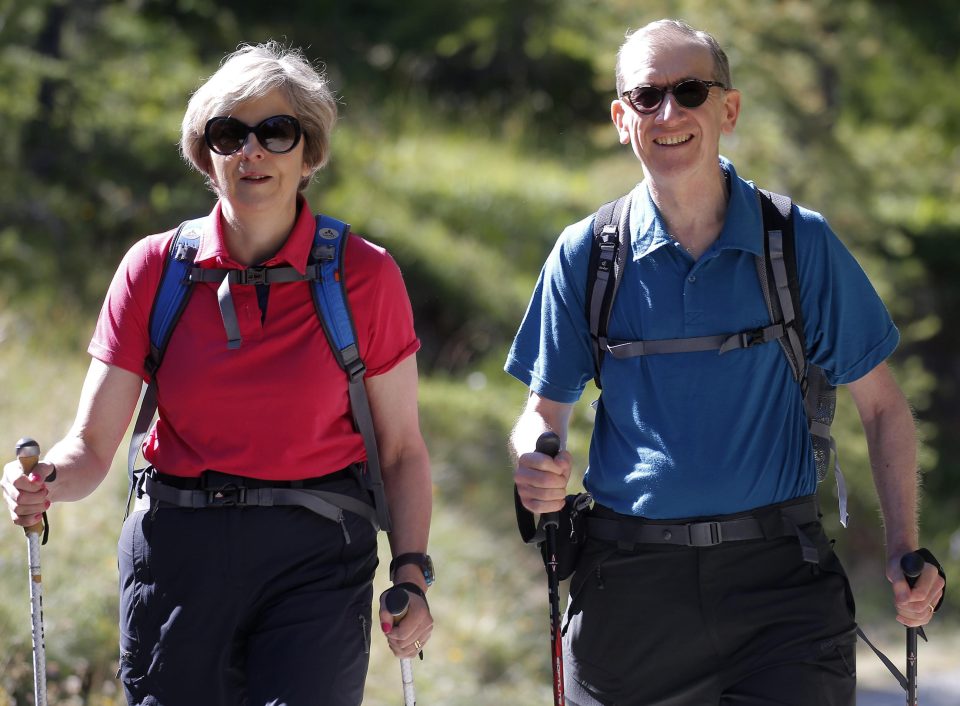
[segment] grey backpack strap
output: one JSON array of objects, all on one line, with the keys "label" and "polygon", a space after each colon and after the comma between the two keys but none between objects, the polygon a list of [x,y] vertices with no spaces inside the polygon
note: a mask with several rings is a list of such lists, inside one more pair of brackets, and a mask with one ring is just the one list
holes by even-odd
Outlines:
[{"label": "grey backpack strap", "polygon": [[760,203],[764,226],[765,256],[756,258],[758,275],[771,320],[783,323],[786,334],[779,342],[790,366],[795,380],[800,384],[813,448],[818,481],[822,481],[832,465],[836,481],[841,524],[846,528],[848,520],[846,484],[839,464],[836,445],[830,430],[835,411],[836,397],[835,387],[829,383],[822,368],[808,363],[800,302],[795,243],[792,214],[792,203],[789,197],[758,188],[757,196]]},{"label": "grey backpack strap", "polygon": [[629,215],[632,193],[627,195],[600,208],[594,221],[593,244],[588,272],[587,293],[587,313],[594,350],[596,384],[600,388],[600,366],[606,352],[619,359],[651,355],[713,351],[723,354],[733,350],[747,348],[776,340],[781,342],[786,333],[782,321],[772,317],[773,323],[767,326],[745,331],[687,338],[625,341],[608,338],[607,331],[614,298],[622,280],[624,265],[630,242]]},{"label": "grey backpack strap", "polygon": [[643,340],[622,342],[606,339],[602,340],[603,349],[618,359],[649,355],[697,352],[716,350],[721,354],[737,349],[747,348],[781,339],[784,335],[784,328],[782,324],[773,324],[768,326],[738,333],[676,339]]},{"label": "grey backpack strap", "polygon": [[[756,261],[758,274],[765,301],[772,321],[784,323],[786,334],[779,342],[790,365],[795,380],[806,390],[806,356],[802,320],[791,289],[790,267],[796,272],[791,214],[792,203],[789,197],[759,189],[757,195],[763,216],[765,239],[765,257],[758,257]],[[786,248],[789,248],[792,261],[788,267]],[[773,280],[771,288],[770,273]]]},{"label": "grey backpack strap", "polygon": [[294,268],[289,266],[273,267],[255,266],[243,269],[209,268],[194,267],[189,271],[188,278],[189,283],[205,282],[217,284],[217,298],[227,340],[227,349],[234,350],[242,345],[242,336],[230,288],[231,284],[250,286],[257,285],[266,285],[314,280],[319,276],[316,268],[311,266],[303,275]]}]

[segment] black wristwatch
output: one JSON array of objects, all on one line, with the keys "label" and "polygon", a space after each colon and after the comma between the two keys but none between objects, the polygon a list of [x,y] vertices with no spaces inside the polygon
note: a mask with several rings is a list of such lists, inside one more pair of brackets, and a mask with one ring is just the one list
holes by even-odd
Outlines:
[{"label": "black wristwatch", "polygon": [[434,583],[435,579],[435,575],[434,566],[431,558],[428,554],[418,553],[404,553],[394,557],[389,566],[389,577],[390,581],[394,581],[396,570],[403,565],[412,564],[418,565],[423,574],[425,582],[428,587]]}]

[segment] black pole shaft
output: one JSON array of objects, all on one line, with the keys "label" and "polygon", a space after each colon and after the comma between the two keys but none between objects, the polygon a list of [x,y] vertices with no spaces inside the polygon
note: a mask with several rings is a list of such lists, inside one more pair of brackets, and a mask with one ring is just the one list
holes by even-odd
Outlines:
[{"label": "black pole shaft", "polygon": [[[559,595],[559,580],[557,572],[557,545],[556,534],[559,523],[559,512],[544,514],[541,519],[545,532],[545,549],[549,596],[551,644],[551,659],[554,706],[565,706],[562,648],[561,619]],[[555,432],[543,432],[536,442],[536,451],[553,457],[560,452],[560,439]]]},{"label": "black pole shaft", "polygon": [[[918,632],[917,628],[907,627],[906,632],[906,677],[907,681],[906,698],[906,706],[918,706],[917,655],[917,638]],[[908,584],[912,589],[923,570],[924,560],[922,556],[914,551],[901,557],[901,569]]]}]

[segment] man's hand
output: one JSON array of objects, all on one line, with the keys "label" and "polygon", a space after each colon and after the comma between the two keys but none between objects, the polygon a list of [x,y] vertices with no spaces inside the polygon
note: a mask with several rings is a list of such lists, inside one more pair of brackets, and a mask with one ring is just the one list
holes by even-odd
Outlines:
[{"label": "man's hand", "polygon": [[532,512],[542,514],[560,511],[563,507],[572,465],[572,457],[566,450],[562,450],[555,458],[535,451],[528,452],[519,456],[517,466],[514,472],[514,480],[523,505]]},{"label": "man's hand", "polygon": [[900,564],[901,556],[895,556],[888,561],[886,575],[892,586],[894,594],[894,603],[898,613],[897,621],[908,627],[919,627],[928,624],[933,617],[934,609],[942,599],[945,583],[934,565],[926,563],[921,574],[917,579],[915,586],[911,589],[903,574]]}]

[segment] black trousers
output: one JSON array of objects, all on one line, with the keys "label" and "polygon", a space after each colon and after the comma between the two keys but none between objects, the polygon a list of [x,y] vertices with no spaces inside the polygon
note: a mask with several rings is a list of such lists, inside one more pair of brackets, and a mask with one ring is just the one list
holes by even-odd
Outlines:
[{"label": "black trousers", "polygon": [[855,702],[855,609],[847,578],[818,522],[802,528],[818,549],[819,566],[803,560],[798,539],[791,537],[733,542],[702,548],[647,544],[628,552],[600,540],[588,540],[571,583],[564,648],[565,687],[568,706],[852,706]]},{"label": "black trousers", "polygon": [[[340,525],[299,507],[215,507],[196,509],[162,506],[132,513],[125,522],[119,543],[121,677],[128,703],[149,706],[354,706],[361,703],[369,655],[373,577],[377,563],[376,533],[369,521],[345,512],[349,544]],[[323,488],[363,498],[364,491],[350,478]]]}]

